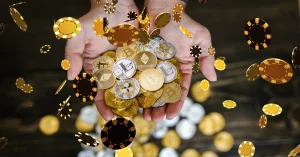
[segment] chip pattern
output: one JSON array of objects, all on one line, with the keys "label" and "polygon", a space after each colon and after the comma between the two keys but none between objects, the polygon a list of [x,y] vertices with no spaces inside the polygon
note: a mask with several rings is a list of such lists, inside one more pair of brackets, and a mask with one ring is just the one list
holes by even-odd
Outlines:
[{"label": "chip pattern", "polygon": [[179,23],[180,23],[182,18],[181,19],[181,14],[179,14],[175,12],[173,12],[173,18],[174,22]]},{"label": "chip pattern", "polygon": [[300,49],[298,46],[294,48],[292,52],[292,64],[294,68],[300,68]]},{"label": "chip pattern", "polygon": [[267,81],[273,84],[282,84],[286,83],[291,80],[291,79],[293,76],[293,71],[289,63],[286,62],[280,59],[274,58],[269,58],[271,59],[267,59],[260,63],[259,68],[259,73],[262,78]]},{"label": "chip pattern", "polygon": [[131,10],[128,14],[127,12],[127,18],[131,21],[132,20],[136,20],[138,16],[136,12],[132,11]]},{"label": "chip pattern", "polygon": [[110,43],[115,46],[121,47],[129,45],[134,42],[138,40],[139,38],[139,31],[134,25],[128,24],[121,24],[116,26],[115,26],[111,28],[107,34],[107,38]]},{"label": "chip pattern", "polygon": [[271,103],[264,105],[262,109],[265,114],[268,115],[272,116],[276,116],[282,113],[282,109],[279,105]]},{"label": "chip pattern", "polygon": [[248,21],[244,31],[244,34],[246,38],[248,45],[249,45],[256,50],[264,49],[268,47],[269,46],[271,42],[272,34],[271,30],[267,22],[259,18],[256,18],[249,21]]},{"label": "chip pattern", "polygon": [[87,133],[77,132],[75,135],[76,139],[77,137],[78,142],[83,143],[83,144],[88,146],[97,147],[99,144],[98,140],[97,142],[95,138],[91,136]]},{"label": "chip pattern", "polygon": [[259,120],[259,124],[260,128],[265,128],[267,124],[267,118],[265,114],[262,114]]},{"label": "chip pattern", "polygon": [[254,156],[255,151],[255,147],[253,143],[249,141],[245,141],[243,142],[239,145],[239,147],[238,152],[241,157],[250,157]]},{"label": "chip pattern", "polygon": [[203,79],[200,83],[200,88],[205,91],[207,91],[209,89],[210,85],[209,81],[205,79]]},{"label": "chip pattern", "polygon": [[45,54],[49,52],[51,48],[51,45],[45,44],[47,45],[42,46],[40,49],[40,53],[41,53]]},{"label": "chip pattern", "polygon": [[246,76],[245,74],[247,80],[250,81],[255,81],[259,76],[259,64],[255,63],[253,64],[247,69],[246,74]]},{"label": "chip pattern", "polygon": [[216,51],[214,47],[213,46],[209,46],[208,48],[208,52],[209,56],[210,56],[214,57],[216,53]]},{"label": "chip pattern", "polygon": [[81,25],[79,21],[77,19],[70,17],[66,17],[62,18],[57,21],[56,22],[53,27],[53,30],[56,36],[60,37],[58,38],[68,39],[72,38],[76,36],[80,33],[81,29]]},{"label": "chip pattern", "polygon": [[97,84],[93,77],[85,73],[82,73],[75,77],[75,79],[73,82],[73,87],[76,98],[77,96],[82,102],[86,102],[89,101],[94,100],[95,97],[97,93]]},{"label": "chip pattern", "polygon": [[191,56],[196,58],[200,57],[201,53],[202,55],[202,50],[200,46],[196,45],[195,45],[191,47],[190,50],[190,54]]},{"label": "chip pattern", "polygon": [[68,103],[64,101],[64,102],[59,104],[58,112],[57,116],[58,115],[63,118],[66,119],[70,118],[72,113],[72,109],[70,103]]},{"label": "chip pattern", "polygon": [[183,26],[179,26],[180,31],[185,35],[190,38],[193,38],[193,34],[186,28]]},{"label": "chip pattern", "polygon": [[61,66],[63,70],[69,70],[71,65],[70,62],[66,59],[65,59],[61,61]]},{"label": "chip pattern", "polygon": [[101,138],[102,142],[107,148],[115,150],[122,149],[126,147],[131,144],[134,139],[136,134],[136,130],[134,125],[130,120],[123,118],[116,118],[107,122],[103,128],[101,132]]},{"label": "chip pattern", "polygon": [[28,27],[23,17],[18,11],[17,9],[11,6],[10,5],[9,10],[10,14],[14,21],[22,31],[26,32]]},{"label": "chip pattern", "polygon": [[104,6],[104,9],[105,13],[110,14],[114,13],[116,8],[115,4],[112,2],[113,3],[106,2]]},{"label": "chip pattern", "polygon": [[195,73],[199,72],[200,70],[199,59],[197,58],[195,58],[195,61],[192,67],[192,72]]},{"label": "chip pattern", "polygon": [[27,93],[32,93],[33,91],[33,87],[29,84],[24,84],[21,89],[23,92],[29,94]]}]

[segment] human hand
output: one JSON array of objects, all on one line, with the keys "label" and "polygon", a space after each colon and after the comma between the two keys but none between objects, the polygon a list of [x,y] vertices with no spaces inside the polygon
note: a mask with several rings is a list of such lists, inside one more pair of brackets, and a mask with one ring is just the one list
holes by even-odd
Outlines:
[{"label": "human hand", "polygon": [[[201,47],[202,51],[199,60],[200,69],[206,78],[211,81],[216,81],[217,79],[216,73],[214,69],[214,58],[208,55],[208,47],[212,45],[211,42],[211,37],[208,29],[203,26],[195,21],[184,12],[181,15],[181,22],[177,23],[171,20],[169,24],[160,30],[160,35],[165,41],[169,42],[175,46],[177,51],[176,58],[180,63],[180,67],[183,73],[183,82],[181,83],[182,93],[181,99],[175,103],[169,104],[156,108],[152,108],[144,109],[143,115],[146,120],[151,120],[155,122],[158,122],[163,119],[166,114],[167,119],[172,119],[178,114],[182,107],[185,99],[188,93],[191,81],[192,73],[192,66],[195,60],[193,56],[192,58],[189,51],[191,46],[198,45]],[[149,0],[147,7],[150,15],[151,21],[151,28],[150,32],[154,29],[154,25],[155,17],[159,14],[163,12],[168,12],[172,15],[173,11],[173,7],[177,4],[182,4],[185,9],[186,4],[180,0]],[[184,26],[193,34],[194,38],[189,38],[182,33],[179,29],[179,26]]]},{"label": "human hand", "polygon": [[[134,11],[138,13],[138,10],[133,0],[120,0],[116,5],[116,11],[112,14],[106,14],[103,9],[105,2],[98,4],[95,3],[95,0],[91,0],[92,6],[91,10],[85,15],[79,19],[82,27],[81,32],[75,37],[69,40],[68,41],[65,50],[65,58],[69,60],[72,65],[68,71],[68,80],[73,80],[79,74],[83,67],[86,73],[92,73],[93,63],[94,59],[104,52],[110,50],[114,50],[117,48],[109,43],[106,37],[98,37],[94,32],[92,26],[95,19],[100,18],[107,17],[109,22],[110,27],[117,25],[124,22],[127,18],[127,13],[130,11]],[[105,120],[109,120],[113,118],[113,114],[110,108],[105,104],[104,97],[104,90],[99,90],[95,98],[95,103],[99,112]],[[131,21],[127,23],[134,24],[138,28],[138,21]]]}]

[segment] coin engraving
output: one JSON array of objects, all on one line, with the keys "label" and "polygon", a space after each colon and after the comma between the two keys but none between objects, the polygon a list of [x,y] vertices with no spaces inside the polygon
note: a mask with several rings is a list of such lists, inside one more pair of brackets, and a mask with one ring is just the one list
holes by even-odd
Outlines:
[{"label": "coin engraving", "polygon": [[158,64],[156,68],[157,69],[163,73],[164,77],[164,81],[165,83],[169,83],[173,81],[176,78],[177,74],[177,69],[172,63],[168,62],[162,62]]},{"label": "coin engraving", "polygon": [[133,60],[126,58],[124,59],[122,59],[116,62],[113,67],[113,72],[116,77],[120,79],[128,79],[135,75],[136,69],[136,65]]},{"label": "coin engraving", "polygon": [[176,48],[170,43],[166,42],[162,42],[160,43],[159,43],[157,47],[155,49],[156,55],[159,59],[166,60],[170,59],[175,56],[176,52]]},{"label": "coin engraving", "polygon": [[122,80],[121,80],[117,82],[115,90],[117,96],[122,99],[130,99],[134,98],[138,94],[140,90],[140,86],[137,80],[133,78],[130,79]]}]

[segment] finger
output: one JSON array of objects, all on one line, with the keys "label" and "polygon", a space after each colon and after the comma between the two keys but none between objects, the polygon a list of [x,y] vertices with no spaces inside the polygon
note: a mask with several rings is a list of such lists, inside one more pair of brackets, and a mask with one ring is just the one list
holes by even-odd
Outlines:
[{"label": "finger", "polygon": [[210,56],[204,56],[199,59],[199,65],[201,70],[203,74],[208,80],[213,81],[217,81],[217,77],[216,72],[214,66],[214,58]]},{"label": "finger", "polygon": [[80,72],[82,68],[83,63],[82,56],[81,56],[84,51],[85,45],[84,39],[78,36],[71,39],[69,39],[66,45],[65,50],[65,58],[70,61],[71,65],[69,70],[68,71],[68,80],[74,80],[74,79]]},{"label": "finger", "polygon": [[183,83],[182,81],[181,86],[182,94],[180,100],[175,103],[173,103],[169,104],[166,110],[166,118],[168,119],[172,119],[176,116],[177,116],[181,109],[183,105],[183,103],[188,94],[189,88],[190,87],[191,79],[192,75],[189,73],[185,73],[183,76]]},{"label": "finger", "polygon": [[148,120],[149,122],[151,119],[152,108],[146,108],[144,109],[143,110],[143,115],[144,119]]},{"label": "finger", "polygon": [[152,121],[157,123],[162,120],[165,116],[167,104],[164,105],[160,107],[155,108],[154,107],[152,111],[152,115],[151,117]]},{"label": "finger", "polygon": [[95,98],[95,103],[98,110],[101,116],[107,121],[111,120],[112,119],[114,115],[110,108],[106,105],[104,98],[104,90],[98,90],[98,92]]},{"label": "finger", "polygon": [[91,74],[92,74],[93,68],[93,64],[92,64],[94,60],[95,59],[89,58],[83,58],[83,67],[85,72]]}]

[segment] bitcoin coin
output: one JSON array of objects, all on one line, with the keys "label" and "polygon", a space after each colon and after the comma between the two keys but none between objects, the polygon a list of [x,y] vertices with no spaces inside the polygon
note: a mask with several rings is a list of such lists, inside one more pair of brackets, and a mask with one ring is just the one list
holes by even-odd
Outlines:
[{"label": "bitcoin coin", "polygon": [[104,52],[102,56],[107,56],[111,58],[112,58],[115,62],[117,57],[116,56],[116,52],[114,51],[107,51],[105,52]]},{"label": "bitcoin coin", "polygon": [[122,59],[121,59],[116,62],[113,67],[113,72],[115,76],[119,79],[128,79],[135,75],[137,69],[136,65],[133,60],[126,58]]},{"label": "bitcoin coin", "polygon": [[140,46],[138,42],[135,42],[127,46],[122,47],[118,47],[116,51],[116,53],[117,59],[121,59],[126,58],[133,59],[135,55],[141,51],[140,47],[138,46]]},{"label": "bitcoin coin", "polygon": [[199,124],[199,126],[198,126],[200,131],[206,136],[211,136],[215,133],[214,122],[213,124],[213,119],[208,116],[205,116]]},{"label": "bitcoin coin", "polygon": [[114,109],[112,108],[113,113],[119,116],[124,117],[132,117],[138,114],[139,104],[137,100],[136,99],[132,99],[132,102],[130,107],[125,109],[120,110]]},{"label": "bitcoin coin", "polygon": [[227,152],[233,147],[234,143],[234,139],[232,135],[228,132],[224,132],[226,131],[222,132],[221,132],[217,134],[214,138],[214,145],[217,150],[221,152]]},{"label": "bitcoin coin", "polygon": [[114,75],[112,71],[108,69],[100,69],[96,72],[95,72],[93,76],[98,85],[98,89],[107,89],[113,86],[116,80]]},{"label": "bitcoin coin", "polygon": [[265,114],[262,114],[259,120],[259,124],[260,128],[265,128],[267,124],[267,118]]},{"label": "bitcoin coin", "polygon": [[209,88],[207,91],[205,91],[202,89],[201,88],[201,82],[199,82],[201,81],[197,82],[194,84],[193,84],[191,89],[192,97],[198,102],[205,102],[210,96],[210,94],[211,92]]},{"label": "bitcoin coin", "polygon": [[164,75],[159,70],[155,69],[148,69],[146,70],[145,70],[141,73],[139,78],[139,82],[142,88],[143,88],[149,91],[155,91],[159,89],[163,86],[164,82]]},{"label": "bitcoin coin", "polygon": [[135,62],[137,66],[137,69],[141,71],[148,69],[150,69],[154,68],[157,64],[157,58],[153,53],[145,51],[141,52],[135,55],[135,57],[133,59]]},{"label": "bitcoin coin", "polygon": [[124,80],[119,80],[116,85],[115,90],[116,95],[120,98],[126,100],[131,99],[137,96],[140,90],[140,86],[138,81],[136,79],[132,78]]},{"label": "bitcoin coin", "polygon": [[174,149],[178,149],[180,147],[181,141],[180,137],[177,134],[174,130],[169,130],[165,135],[162,140],[162,145],[165,147],[173,148]]},{"label": "bitcoin coin", "polygon": [[59,129],[59,121],[57,117],[52,115],[48,115],[44,116],[44,117],[40,119],[39,124],[39,128],[42,133],[46,135],[52,135],[56,133]]},{"label": "bitcoin coin", "polygon": [[172,83],[164,84],[163,89],[163,93],[160,99],[165,102],[168,103],[174,103],[178,101],[181,97],[182,91],[181,92],[181,87],[177,84],[173,82]]},{"label": "bitcoin coin", "polygon": [[166,104],[166,102],[162,101],[164,100],[158,99],[154,105],[152,107],[156,108],[159,107],[160,107]]},{"label": "bitcoin coin", "polygon": [[63,70],[69,70],[71,65],[69,60],[65,59],[61,61],[61,66]]},{"label": "bitcoin coin", "polygon": [[116,95],[109,90],[106,90],[104,96],[106,104],[111,107],[117,109],[125,109],[131,106],[132,102],[132,100],[125,100],[121,99]]},{"label": "bitcoin coin", "polygon": [[154,157],[158,156],[159,151],[159,147],[153,143],[147,143],[143,145],[144,155],[144,157]]},{"label": "bitcoin coin", "polygon": [[158,99],[159,98],[160,98],[163,92],[163,91],[162,87],[160,90],[153,92],[147,91],[141,88],[140,92],[137,97],[138,103],[139,101],[139,106],[142,108],[148,108],[154,105]]},{"label": "bitcoin coin", "polygon": [[216,133],[224,129],[225,127],[225,119],[223,115],[217,112],[213,112],[211,113],[207,116],[213,120],[214,130],[215,134]]},{"label": "bitcoin coin", "polygon": [[194,149],[190,148],[188,149],[186,149],[181,155],[181,157],[200,157],[200,155],[198,151]]},{"label": "bitcoin coin", "polygon": [[157,65],[156,69],[162,72],[164,76],[164,83],[169,83],[171,82],[176,78],[177,74],[177,69],[172,63],[168,62],[164,61],[166,62],[162,62]]},{"label": "bitcoin coin", "polygon": [[166,60],[170,59],[176,55],[176,49],[171,43],[165,42],[160,42],[157,46],[156,48],[155,46],[155,52],[157,53],[155,53],[157,57],[158,58],[162,60]]},{"label": "bitcoin coin", "polygon": [[152,39],[148,42],[150,43],[144,44],[140,43],[139,46],[141,51],[146,51],[150,52],[154,54],[156,54],[156,49],[159,45],[160,44],[156,41]]},{"label": "bitcoin coin", "polygon": [[115,62],[114,62],[113,58],[112,58],[108,56],[100,56],[96,58],[93,62],[93,74],[99,70],[100,69],[109,69],[111,70]]},{"label": "bitcoin coin", "polygon": [[148,32],[148,31],[143,28],[140,28],[139,30],[139,34],[140,42],[144,43],[142,44],[147,44],[150,40],[150,36]]},{"label": "bitcoin coin", "polygon": [[158,28],[162,28],[166,26],[170,21],[171,20],[171,16],[170,13],[166,12],[162,12],[164,13],[161,13],[158,15],[157,16],[155,19],[155,26]]}]

